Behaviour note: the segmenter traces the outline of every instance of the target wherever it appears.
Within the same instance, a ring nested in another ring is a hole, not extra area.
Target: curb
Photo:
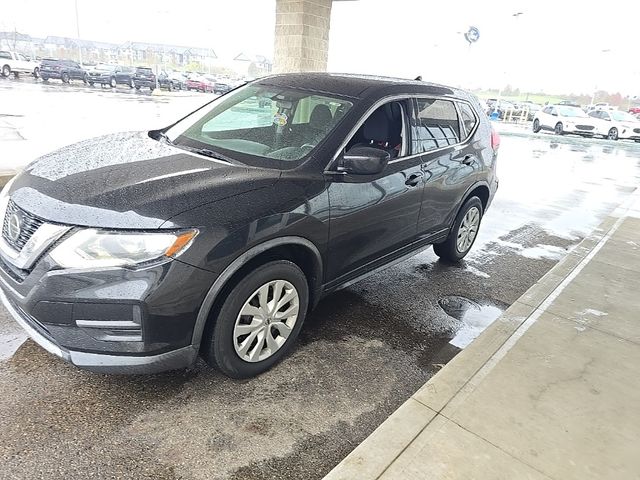
[[[509,342],[516,342],[519,338],[517,332],[534,314],[554,291],[571,275],[609,233],[620,218],[610,215],[597,228],[529,289],[464,350],[457,355],[448,363],[333,469],[324,480],[373,480],[379,478],[395,460],[443,409],[449,405],[487,364],[495,360],[494,356]]]

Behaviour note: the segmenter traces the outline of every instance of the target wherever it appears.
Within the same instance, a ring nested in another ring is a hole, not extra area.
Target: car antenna
[[[415,80],[416,81],[422,81],[422,76],[420,75],[416,77]]]

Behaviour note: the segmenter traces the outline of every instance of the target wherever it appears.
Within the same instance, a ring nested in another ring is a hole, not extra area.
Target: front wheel
[[[262,265],[239,280],[226,296],[224,302],[217,312],[214,311],[203,340],[202,349],[204,356],[208,363],[219,368],[223,373],[233,378],[247,378],[255,376],[269,369],[290,351],[301,328],[306,315],[309,297],[307,280],[301,269],[295,264],[286,260],[278,260]]]
[[[70,78],[68,73],[64,72],[66,73],[62,73],[61,78],[62,82],[68,84],[70,82]]]
[[[112,77],[109,84],[111,88],[116,88],[117,84],[116,79],[113,77]]]
[[[129,84],[129,88],[132,89],[135,87],[135,84],[133,79],[130,79]]]
[[[33,72],[33,77],[37,79],[40,77],[40,71],[39,67],[36,67]]]
[[[476,239],[483,213],[483,207],[482,203],[478,197],[471,197],[463,206],[459,212],[447,239],[444,242],[433,245],[434,253],[443,260],[454,263],[458,262],[467,255]]]
[[[9,65],[4,65],[2,68],[2,75],[3,77],[7,77],[10,75],[11,71],[11,69]]]
[[[564,135],[563,124],[559,122],[555,125],[554,132],[557,135]]]
[[[610,129],[607,135],[607,139],[615,141],[617,141],[619,137],[618,136],[618,132],[617,128],[614,127]]]
[[[541,129],[539,120],[537,119],[535,119],[533,123],[533,132],[536,133],[540,132]]]
[[[86,86],[89,82],[90,78],[88,74],[85,74],[82,79],[83,82]]]

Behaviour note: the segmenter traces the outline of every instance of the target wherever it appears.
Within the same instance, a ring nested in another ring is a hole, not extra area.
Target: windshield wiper
[[[170,143],[177,147],[188,151],[194,153],[226,162],[230,164],[238,164],[235,160],[225,155],[215,151],[205,148],[201,148],[193,147],[182,144]],[[167,141],[171,141],[167,137]]]
[[[231,164],[237,163],[231,158],[225,155],[215,151],[205,148],[201,149],[195,148],[189,149],[194,153],[200,154],[204,156],[224,161]]]
[[[156,139],[159,140],[161,139],[166,143],[170,145],[174,145],[174,144],[166,133],[162,131],[157,131],[156,135]]]

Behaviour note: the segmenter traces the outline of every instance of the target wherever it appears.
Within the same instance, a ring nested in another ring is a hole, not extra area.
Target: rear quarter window
[[[7,51],[0,51],[0,58],[8,59],[12,59],[12,58],[11,54]]]
[[[466,139],[476,127],[478,120],[472,108],[469,104],[460,102],[458,105],[462,122],[464,127],[465,132],[462,136],[463,139]]]

